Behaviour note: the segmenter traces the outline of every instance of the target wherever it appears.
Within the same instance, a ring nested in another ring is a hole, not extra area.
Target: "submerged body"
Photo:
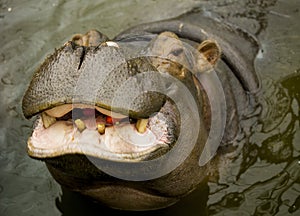
[[[253,59],[258,48],[253,38],[229,26],[225,26],[198,13],[191,13],[172,20],[138,26],[119,35],[112,41],[97,31],[91,31],[84,35],[77,35],[52,55],[43,63],[34,76],[23,100],[23,111],[26,118],[40,115],[32,136],[28,142],[28,152],[31,157],[43,159],[54,178],[62,185],[93,198],[115,208],[134,210],[144,210],[161,208],[171,205],[190,192],[207,179],[207,166],[199,166],[199,159],[205,148],[210,131],[214,131],[212,119],[213,109],[209,91],[216,86],[205,86],[201,81],[201,75],[215,71],[222,85],[226,103],[224,136],[219,142],[225,144],[234,139],[239,128],[239,119],[250,105],[248,94],[255,92],[260,87],[253,66]],[[241,47],[235,43],[243,43]],[[222,52],[222,58],[218,61]]]

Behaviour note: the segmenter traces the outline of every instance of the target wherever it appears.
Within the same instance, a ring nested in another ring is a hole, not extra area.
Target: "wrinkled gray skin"
[[[178,167],[170,173],[159,178],[141,182],[121,180],[106,174],[98,169],[83,155],[76,154],[44,159],[48,168],[53,176],[61,185],[89,196],[114,208],[133,210],[143,210],[163,208],[172,204],[199,186],[207,180],[207,167],[197,165],[206,140],[207,130],[210,126],[206,124],[210,118],[208,109],[202,108],[208,106],[207,101],[198,97],[195,91],[194,96],[198,101],[199,116],[202,122],[199,133],[195,135],[198,141],[189,157]],[[259,82],[254,70],[253,63],[258,47],[254,38],[238,29],[204,16],[201,12],[195,11],[174,19],[137,26],[117,36],[114,41],[118,42],[125,41],[133,36],[143,37],[148,34],[158,34],[165,31],[175,32],[180,38],[192,43],[199,43],[207,39],[213,39],[218,43],[222,51],[222,56],[215,69],[223,86],[226,99],[227,109],[226,127],[222,143],[224,145],[234,139],[239,129],[239,120],[244,113],[249,111],[256,104],[251,104],[251,97],[259,88]],[[47,59],[45,63],[51,67],[44,70],[58,72],[47,73],[47,77],[42,79],[45,85],[41,86],[40,75],[35,75],[29,88],[23,100],[23,112],[26,117],[30,117],[46,109],[65,103],[72,103],[70,90],[76,85],[75,75],[70,76],[70,71],[66,71],[65,68],[79,72],[78,68],[88,67],[88,60],[97,64],[97,59],[93,56],[93,52],[88,47],[85,51],[86,59],[82,63],[83,48],[75,48],[71,43],[57,50],[55,55]],[[147,116],[160,108],[165,99],[159,95],[145,95],[137,102],[139,109],[133,110],[129,115],[141,117]],[[109,80],[109,86],[113,87],[124,80],[128,74],[122,74],[125,76],[116,76]],[[100,105],[109,108],[109,95],[98,95],[100,99],[95,99]],[[140,67],[151,67],[146,61],[138,63]],[[61,57],[66,60],[57,64],[56,57]],[[100,43],[108,40],[105,36],[99,38]],[[115,56],[107,52],[107,56],[113,60]],[[56,101],[52,98],[64,98],[64,101]],[[130,94],[130,88],[128,92],[124,92],[124,97],[126,102],[126,95]],[[36,100],[43,101],[36,106]],[[117,167],[123,163],[115,163]],[[62,96],[61,91],[67,95]]]

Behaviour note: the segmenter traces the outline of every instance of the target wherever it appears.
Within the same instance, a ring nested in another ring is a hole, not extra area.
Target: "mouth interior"
[[[171,148],[176,138],[176,118],[165,111],[174,105],[167,101],[163,108],[158,112],[146,119],[136,119],[93,106],[80,104],[67,104],[42,112],[37,119],[33,133],[28,142],[28,152],[31,157],[45,158],[54,157],[66,154],[72,154],[76,153],[88,155],[105,159],[125,161],[140,160],[147,158],[152,153],[162,149],[165,151]]]

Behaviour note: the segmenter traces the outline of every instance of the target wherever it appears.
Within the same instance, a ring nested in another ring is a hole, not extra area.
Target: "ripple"
[[[263,81],[263,85],[264,87],[262,93],[263,96],[260,98],[260,102],[263,108],[262,111],[261,118],[260,120],[263,126],[262,129],[263,132],[270,132],[280,124],[290,110],[290,106],[291,102],[290,98],[286,90],[278,83],[274,83],[271,79],[267,79]]]

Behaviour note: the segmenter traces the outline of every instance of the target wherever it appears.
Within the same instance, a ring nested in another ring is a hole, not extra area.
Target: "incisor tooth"
[[[101,123],[99,124],[97,124],[97,129],[100,134],[104,134],[105,132],[105,124]]]
[[[81,119],[76,119],[74,122],[76,125],[79,131],[82,132],[86,127],[84,123]]]
[[[139,119],[136,124],[136,128],[139,133],[144,133],[146,131],[146,127],[148,123],[149,119]]]
[[[41,115],[43,123],[43,124],[46,129],[56,122],[56,118],[55,118],[51,116],[50,116],[44,112],[41,114]]]

